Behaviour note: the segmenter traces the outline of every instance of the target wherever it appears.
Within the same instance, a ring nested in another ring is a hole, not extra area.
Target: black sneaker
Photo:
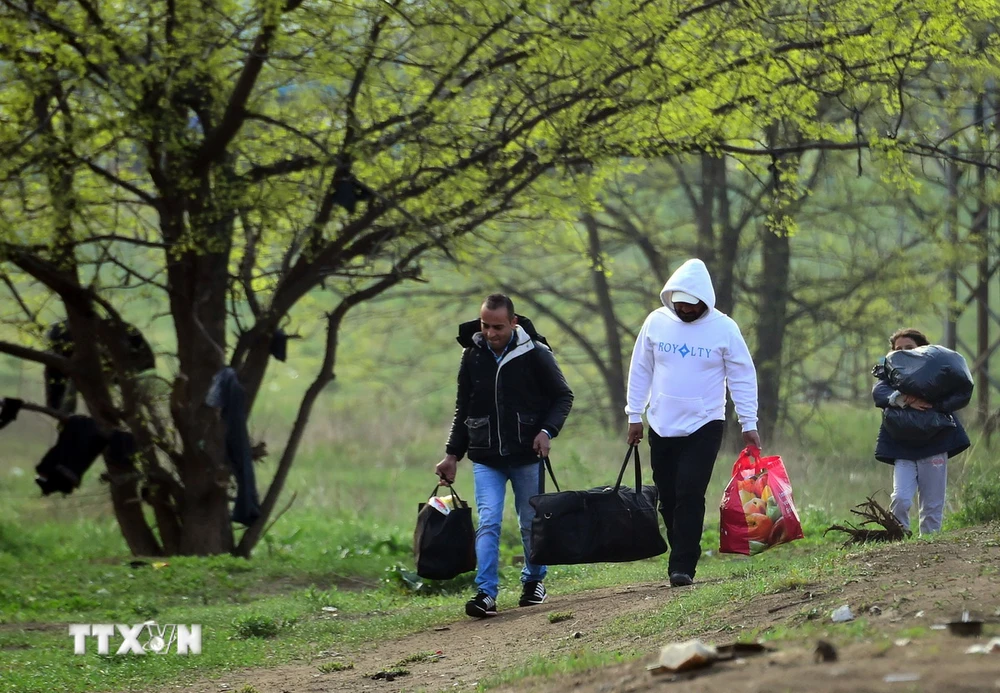
[[[467,615],[474,618],[483,618],[497,615],[496,604],[496,600],[483,591],[479,591],[476,596],[468,601],[465,606],[465,610]]]
[[[670,582],[671,586],[676,587],[691,586],[694,581],[690,575],[680,572],[675,572],[670,574]]]
[[[528,606],[542,604],[545,600],[547,596],[543,583],[539,581],[530,581],[524,583],[521,597],[519,601],[519,606],[523,607]]]

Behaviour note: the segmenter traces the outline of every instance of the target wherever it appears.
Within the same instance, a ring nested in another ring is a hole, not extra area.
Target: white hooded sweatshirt
[[[728,384],[743,431],[756,430],[758,396],[756,372],[749,350],[737,324],[731,318],[715,309],[715,293],[706,265],[700,260],[692,258],[679,267],[667,281],[660,294],[664,306],[649,315],[641,328],[632,355],[628,381],[626,414],[630,423],[639,423],[648,404],[647,420],[651,428],[661,437],[680,437],[692,434],[708,422],[725,419],[726,388]],[[686,323],[677,316],[671,298],[672,291],[683,291],[705,302],[708,310],[694,322]]]

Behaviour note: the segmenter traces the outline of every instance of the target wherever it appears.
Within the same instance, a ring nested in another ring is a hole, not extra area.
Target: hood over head
[[[670,276],[660,293],[661,301],[666,308],[675,313],[671,296],[674,291],[682,292],[695,297],[706,304],[707,308],[706,315],[714,311],[716,298],[713,284],[706,265],[702,260],[695,258],[686,261]]]

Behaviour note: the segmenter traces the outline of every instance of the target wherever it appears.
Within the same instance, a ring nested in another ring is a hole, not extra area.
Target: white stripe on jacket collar
[[[509,350],[499,365],[502,365],[512,359],[536,348],[534,341],[521,326],[515,326],[514,330],[517,340],[514,348]],[[472,338],[473,342],[478,346],[482,347],[484,344],[484,338],[481,332],[476,332]],[[490,347],[486,345],[487,350]]]

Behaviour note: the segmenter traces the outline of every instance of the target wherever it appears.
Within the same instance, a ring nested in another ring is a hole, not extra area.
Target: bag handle
[[[734,477],[742,470],[752,468],[757,475],[766,468],[761,465],[761,450],[753,445],[747,445],[740,454],[734,464],[731,476]],[[753,464],[746,464],[748,459]]]
[[[637,445],[630,445],[621,467],[614,489],[615,493],[619,490],[626,470],[631,457],[634,451],[635,457],[635,461],[634,465],[635,469],[635,492],[640,494],[642,487],[640,453]]]
[[[452,485],[447,485],[447,487],[455,499],[456,502],[455,507],[465,506],[465,503],[460,497],[455,490]],[[439,490],[443,487],[441,486],[443,485],[437,484],[431,494],[431,497],[438,495]]]
[[[549,475],[551,478],[557,492],[561,492],[561,490],[556,479],[548,456],[542,458],[542,462],[539,468],[539,493],[545,493],[545,471],[547,470]]]
[[[759,459],[759,450],[752,446],[747,446],[740,453],[734,463],[731,476],[735,477],[741,470],[749,467],[746,462],[747,458],[753,462],[753,467],[756,467],[757,462]]]

